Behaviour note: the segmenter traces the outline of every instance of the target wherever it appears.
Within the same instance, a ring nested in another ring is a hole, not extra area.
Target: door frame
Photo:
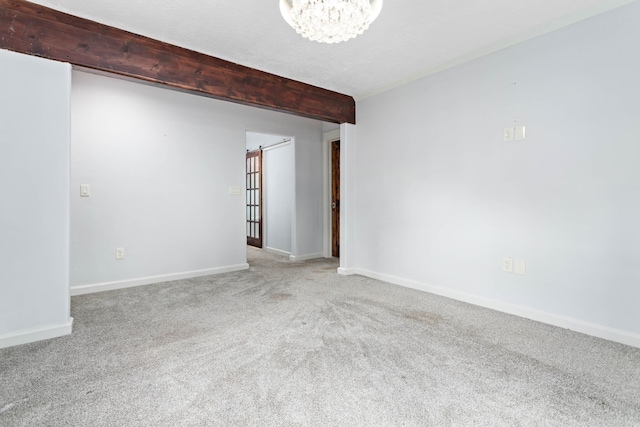
[[[331,145],[332,142],[340,140],[340,129],[335,130],[323,133],[322,143],[323,161],[323,248],[323,256],[326,258],[332,258],[332,225],[331,220],[332,216],[331,201]]]
[[[265,185],[266,179],[264,172],[265,155],[275,144],[276,146],[291,145],[292,149],[292,170],[294,178],[291,212],[291,250],[290,257],[297,253],[297,238],[296,215],[297,209],[295,177],[296,179],[296,145],[295,143],[296,137],[290,134],[269,131],[248,129],[245,132],[245,148],[249,150],[247,142],[247,133],[257,134],[276,137],[276,139],[289,140],[285,143],[272,143],[264,147],[259,146],[263,152],[262,158],[263,162],[261,166],[263,173],[262,189],[263,193],[262,206],[262,227],[263,249],[266,251],[273,251],[269,247],[269,242],[268,225],[269,219],[267,211],[267,207],[269,202],[268,197],[268,191]],[[287,253],[273,252],[282,255],[287,255]]]

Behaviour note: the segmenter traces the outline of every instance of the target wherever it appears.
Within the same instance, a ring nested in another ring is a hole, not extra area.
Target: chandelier
[[[287,23],[293,27],[297,33],[310,40],[325,43],[337,43],[351,39],[364,32],[379,14],[384,0],[280,0],[280,11]]]

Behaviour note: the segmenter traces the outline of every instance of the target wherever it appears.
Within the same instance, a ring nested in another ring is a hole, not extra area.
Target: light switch
[[[514,138],[515,141],[520,141],[525,140],[526,136],[525,130],[525,126],[517,126],[519,127],[515,127]]]
[[[512,127],[507,127],[509,128],[504,128],[503,135],[504,142],[510,142],[514,140],[514,128]]]
[[[522,275],[526,275],[526,260],[516,259],[514,263],[514,273],[517,274]]]
[[[90,197],[90,188],[89,184],[81,184],[80,187],[80,196],[83,197]]]
[[[232,195],[241,195],[242,193],[242,188],[237,186],[230,186],[229,189],[229,194]]]

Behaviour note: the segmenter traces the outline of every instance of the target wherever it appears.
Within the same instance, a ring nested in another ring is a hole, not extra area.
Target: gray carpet
[[[346,426],[640,426],[640,350],[420,292],[361,277],[339,277],[335,272],[338,263],[329,259],[297,263],[249,249],[250,271],[166,283],[71,298],[75,333],[66,337],[0,350],[0,426],[192,426],[262,425]]]

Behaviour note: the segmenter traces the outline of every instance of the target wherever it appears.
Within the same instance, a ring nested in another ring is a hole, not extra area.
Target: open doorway
[[[293,137],[252,132],[246,132],[247,166],[253,168],[251,173],[247,168],[247,243],[264,249],[269,252],[288,257],[292,255],[294,236],[294,194],[295,190],[294,141]],[[250,161],[249,156],[254,160]]]
[[[331,220],[331,257],[340,257],[340,139],[331,141],[331,213],[332,211]]]
[[[324,178],[324,253],[324,257],[329,258],[340,258],[340,242],[341,238],[340,233],[341,226],[340,181],[340,128],[323,133]]]

